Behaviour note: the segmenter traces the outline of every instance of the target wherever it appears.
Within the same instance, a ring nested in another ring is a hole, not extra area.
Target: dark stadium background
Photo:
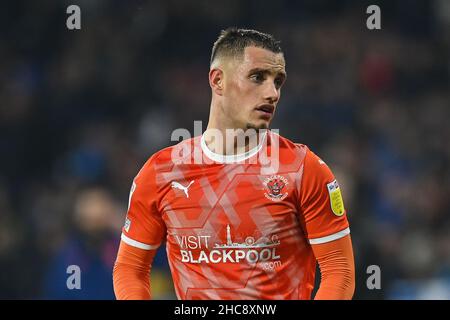
[[[340,181],[351,226],[357,271],[356,299],[450,299],[450,101],[449,83],[450,61],[450,1],[326,1],[322,0],[248,1],[162,1],[76,0],[70,1],[1,1],[0,9],[0,299],[112,299],[112,270],[133,176],[152,153],[171,144],[170,133],[177,128],[193,129],[193,120],[207,121],[210,99],[207,77],[211,46],[221,29],[231,26],[253,28],[273,34],[281,40],[287,61],[288,78],[273,126],[290,139],[306,144],[328,162]],[[155,299],[173,299],[174,295],[164,250],[160,250],[153,268],[153,293]],[[66,9],[71,3],[81,6],[82,30],[69,32],[66,27]],[[375,3],[381,7],[382,30],[366,29],[366,7]],[[66,268],[73,264],[80,265],[82,290],[68,290]],[[381,290],[369,290],[366,286],[368,265],[378,265],[381,269]]]

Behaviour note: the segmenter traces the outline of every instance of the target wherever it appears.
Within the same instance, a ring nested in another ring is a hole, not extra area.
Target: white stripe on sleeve
[[[321,238],[309,239],[309,243],[312,244],[320,244],[329,242],[340,239],[341,238],[349,234],[350,234],[350,229],[348,226],[348,228],[328,236],[322,237]]]
[[[129,245],[142,249],[147,250],[153,250],[158,248],[160,246],[158,245],[150,245],[139,242],[128,237],[123,233],[121,235],[121,240],[128,244]]]

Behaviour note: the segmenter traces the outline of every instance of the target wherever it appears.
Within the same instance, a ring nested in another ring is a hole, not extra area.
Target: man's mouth
[[[268,104],[264,104],[256,108],[256,110],[261,112],[265,115],[268,116],[272,116],[274,112],[275,108],[273,105]]]

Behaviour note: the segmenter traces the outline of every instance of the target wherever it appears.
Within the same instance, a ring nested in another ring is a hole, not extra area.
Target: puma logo
[[[180,189],[180,190],[184,191],[185,194],[188,199],[189,197],[188,190],[190,186],[194,183],[195,180],[192,180],[186,187],[179,183],[180,182],[173,181],[171,184],[172,188],[176,189]]]

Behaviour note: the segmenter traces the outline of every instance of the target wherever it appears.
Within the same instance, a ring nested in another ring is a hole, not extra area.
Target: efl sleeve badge
[[[333,212],[336,216],[342,216],[345,212],[344,205],[339,185],[336,179],[333,181],[327,184],[327,187],[330,199],[331,204],[331,208]]]

